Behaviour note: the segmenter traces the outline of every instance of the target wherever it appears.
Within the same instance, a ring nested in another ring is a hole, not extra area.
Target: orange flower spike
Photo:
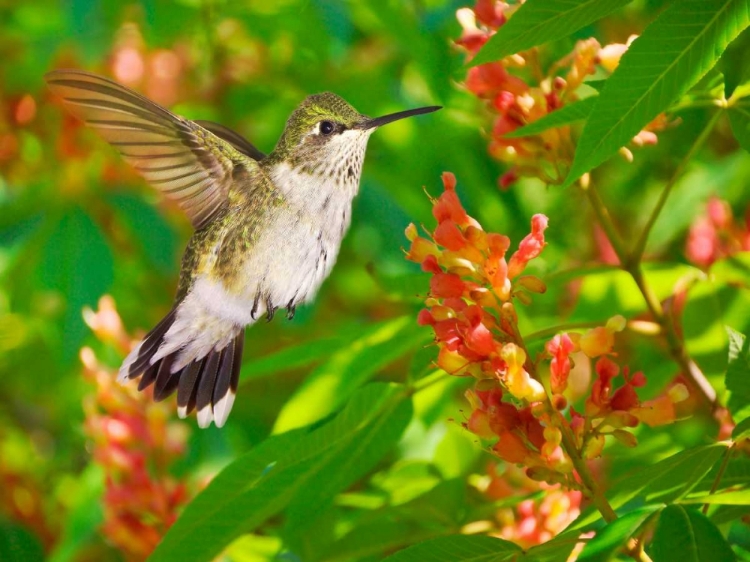
[[[546,396],[544,388],[540,382],[533,379],[523,367],[526,359],[526,354],[524,350],[518,346],[512,343],[508,343],[501,349],[501,356],[507,365],[504,382],[510,393],[518,399],[524,399],[530,402],[543,401]]]
[[[519,245],[519,250],[512,255],[508,267],[508,278],[513,279],[523,271],[529,261],[537,257],[541,252],[546,244],[544,237],[544,233],[548,224],[548,218],[542,214],[536,214],[532,217],[531,224],[531,233],[524,238]]]

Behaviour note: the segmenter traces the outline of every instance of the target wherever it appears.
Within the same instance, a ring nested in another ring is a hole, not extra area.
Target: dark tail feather
[[[244,341],[244,328],[222,350],[209,352],[205,357],[194,361],[177,371],[170,372],[178,352],[166,356],[151,364],[151,360],[158,350],[162,341],[175,319],[175,310],[172,310],[144,339],[138,348],[127,358],[120,371],[119,380],[128,380],[140,377],[138,390],[142,390],[154,383],[154,399],[161,402],[177,390],[178,415],[183,419],[196,408],[198,412],[198,423],[200,427],[208,427],[213,420],[219,428],[224,425],[233,405],[238,385]]]
[[[120,371],[118,378],[121,382],[136,378],[145,371],[150,371],[150,360],[157,351],[161,343],[164,336],[171,326],[175,319],[176,311],[176,306],[158,323],[156,327],[149,332],[135,351],[135,357],[128,356]],[[153,382],[153,377],[148,382],[144,383],[143,379],[139,385],[139,389],[145,388]]]

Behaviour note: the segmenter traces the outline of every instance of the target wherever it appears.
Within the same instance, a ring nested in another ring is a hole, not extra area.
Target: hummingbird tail
[[[203,357],[195,359],[177,370],[172,369],[181,350],[177,350],[153,361],[168,331],[176,319],[176,306],[143,340],[125,359],[118,375],[118,381],[122,383],[139,378],[138,391],[143,390],[154,383],[154,401],[162,401],[177,390],[178,416],[183,419],[196,408],[199,427],[206,428],[214,421],[221,428],[225,423],[233,405],[238,385],[244,340],[244,328],[220,350],[212,349]]]

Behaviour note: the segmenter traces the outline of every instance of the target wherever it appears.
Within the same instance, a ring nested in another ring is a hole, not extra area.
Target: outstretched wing
[[[186,213],[197,230],[206,225],[227,203],[235,165],[254,166],[255,162],[243,156],[228,143],[191,121],[178,116],[141,95],[106,78],[80,70],[57,70],[46,74],[45,78],[52,91],[61,97],[65,105],[72,113],[92,127],[120,152],[127,161],[152,185],[166,196],[176,201]]]
[[[241,135],[235,131],[227,127],[211,121],[203,120],[195,120],[194,122],[218,137],[228,142],[238,150],[247,156],[257,161],[263,160],[267,155],[261,151]]]

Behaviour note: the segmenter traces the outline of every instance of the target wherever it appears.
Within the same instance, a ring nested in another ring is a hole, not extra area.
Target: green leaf
[[[750,438],[750,417],[743,420],[736,425],[732,433],[732,440],[737,441]]]
[[[546,542],[528,549],[525,553],[518,558],[518,562],[567,562],[571,553],[577,544],[581,542],[580,531],[565,531]]]
[[[511,54],[526,50],[543,43],[563,38],[628,4],[632,0],[536,0],[522,4],[517,11],[489,40],[469,64],[473,66],[501,59]]]
[[[240,376],[240,380],[259,378],[275,374],[282,371],[300,368],[331,356],[337,351],[346,347],[356,336],[355,332],[350,334],[301,342],[295,345],[289,345],[278,351],[258,358],[252,358],[243,364]]]
[[[653,505],[632,511],[610,523],[598,532],[594,538],[588,541],[576,560],[580,562],[605,562],[612,559],[626,544],[631,537],[636,534],[638,530],[651,515],[664,507],[659,505]]]
[[[743,490],[739,490],[687,498],[680,500],[680,503],[685,504],[706,504],[729,505],[750,505],[750,489]]]
[[[345,562],[388,552],[432,538],[456,533],[461,525],[462,517],[466,511],[467,491],[466,481],[462,478],[445,481],[423,494],[402,505],[385,507],[374,511],[357,520],[357,524],[347,533],[333,543],[321,558],[329,562]]]
[[[127,193],[119,193],[111,195],[108,199],[110,203],[120,216],[140,245],[143,252],[151,264],[164,274],[174,272],[178,263],[177,256],[177,238],[174,231],[165,220],[163,215],[149,202],[142,197]]]
[[[715,562],[734,561],[736,558],[731,548],[720,532],[710,520],[697,511],[677,505],[672,505],[664,509],[660,516],[649,551],[654,562],[679,560],[681,562],[704,562],[709,560]]]
[[[429,540],[405,549],[387,558],[382,562],[501,562],[512,559],[523,551],[520,547],[511,542],[500,539],[484,536],[453,535]]]
[[[0,521],[0,560],[6,561],[41,562],[45,560],[44,549],[38,537],[36,536],[25,527],[9,522]]]
[[[92,537],[96,536],[98,529],[104,520],[102,502],[105,475],[101,466],[96,464],[89,464],[80,477],[77,488],[74,492],[75,496],[72,501],[61,532],[53,550],[48,555],[47,562],[65,562],[76,559]]]
[[[711,469],[726,451],[728,443],[720,442],[688,449],[671,456],[651,466],[645,467],[626,476],[614,485],[611,491],[607,493],[607,498],[614,509],[618,509],[636,497],[641,497],[648,503],[670,503],[683,497],[696,487],[701,480]],[[572,528],[578,529],[587,527],[601,518],[599,512],[593,509],[588,509],[573,523]]]
[[[81,315],[83,306],[94,306],[99,298],[111,285],[114,275],[114,262],[109,246],[97,224],[81,209],[75,208],[64,216],[50,236],[50,242],[45,251],[40,268],[43,283],[49,288],[57,290],[66,297],[67,303],[63,321],[63,345],[64,355],[68,360],[74,357],[86,332],[86,328]]]
[[[505,138],[515,138],[536,135],[549,129],[556,128],[586,119],[589,115],[596,101],[597,96],[591,96],[564,106],[510,133],[505,135]]]
[[[737,419],[743,420],[750,415],[750,341],[742,334],[731,328],[727,327],[727,331],[729,338],[729,357],[725,382],[727,390],[731,392],[727,405],[733,416]]]
[[[179,560],[200,561],[212,559],[235,538],[252,530],[290,505],[291,515],[298,521],[305,518],[313,519],[316,512],[336,495],[364,474],[395,445],[411,418],[411,405],[402,386],[375,382],[357,391],[342,412],[331,421],[311,432],[300,429],[272,437],[230,464],[191,502],[149,559],[153,561]]]
[[[407,315],[369,327],[355,340],[335,352],[326,363],[319,366],[309,375],[283,407],[275,423],[273,431],[277,433],[318,421],[328,415],[338,407],[362,384],[387,365],[426,341],[430,336],[429,332],[418,325],[412,316]]]
[[[673,3],[631,44],[599,96],[582,132],[571,169],[564,185],[570,185],[584,173],[600,164],[629,142],[638,132],[661,112],[667,109],[713,67],[726,47],[750,22],[750,7],[747,0],[683,0]]]
[[[730,123],[733,134],[740,145],[746,151],[750,152],[750,98],[744,98],[734,103],[729,109],[728,114]]]

